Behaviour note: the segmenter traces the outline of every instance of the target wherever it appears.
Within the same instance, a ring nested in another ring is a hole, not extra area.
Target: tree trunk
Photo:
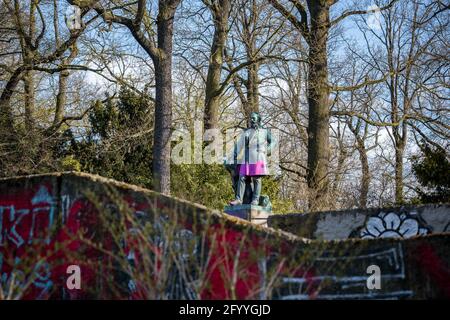
[[[63,70],[59,75],[59,86],[58,93],[56,99],[56,105],[54,118],[53,123],[53,125],[56,129],[62,121],[63,119],[64,111],[64,107],[66,103],[67,87],[67,82],[69,75],[69,71],[67,70]]]
[[[58,130],[60,126],[64,116],[64,112],[67,98],[67,85],[68,79],[70,75],[70,70],[62,70],[59,75],[59,82],[58,93],[56,99],[56,105],[54,118],[53,123],[53,129]],[[72,45],[70,56],[62,60],[61,66],[69,65],[74,60],[78,53],[77,45]]]
[[[361,165],[360,194],[358,204],[360,208],[366,208],[367,206],[368,195],[371,177],[370,172],[368,158],[367,154],[368,150],[366,147],[365,142],[368,126],[368,124],[365,124],[364,133],[361,137],[359,134],[359,129],[361,125],[361,121],[360,119],[355,127],[352,123],[352,119],[348,119],[347,123],[350,130],[353,134],[355,138],[356,148],[358,152]],[[353,94],[352,92],[351,104],[353,107]]]
[[[34,114],[35,88],[34,90],[34,70],[29,70],[25,72],[23,79],[25,95],[24,97],[25,103],[25,126],[28,133],[29,133],[33,130],[34,124],[33,116]]]
[[[404,125],[402,135],[400,139],[396,144],[395,149],[395,201],[398,206],[404,203],[403,190],[403,161],[404,151],[406,143],[406,125]]]
[[[4,130],[3,134],[12,134],[14,130],[14,119],[10,103],[13,94],[20,80],[23,73],[23,67],[19,67],[11,76],[6,84],[0,97],[0,128]]]
[[[359,141],[358,143],[358,147],[359,157],[361,164],[361,168],[362,172],[360,187],[360,197],[359,206],[362,208],[366,208],[370,182],[370,176],[369,165],[368,161],[367,152],[364,146],[364,142],[363,141]]]
[[[164,1],[160,1],[157,23],[157,30],[159,55],[154,59],[155,71],[156,75],[155,77],[156,89],[154,141],[153,158],[153,168],[154,190],[170,195],[170,159],[171,147],[170,142],[172,119],[172,52],[173,30],[173,18],[176,10],[171,8]]]
[[[259,94],[258,90],[259,84],[258,72],[259,68],[259,63],[254,63],[247,67],[247,80],[246,84],[247,90],[247,105],[245,109],[247,118],[249,117],[251,112],[259,112]]]
[[[25,73],[23,77],[25,94],[24,98],[25,102],[25,124],[27,132],[31,132],[34,126],[33,116],[34,112],[35,97],[34,78],[34,70],[29,69]],[[28,36],[32,42],[33,41],[35,32],[36,24],[36,16],[35,18],[37,1],[35,0],[30,1],[29,21],[29,25]],[[30,66],[33,64],[34,54],[35,49],[33,48],[22,39],[22,52],[23,56],[24,64]]]
[[[403,150],[398,147],[396,148],[395,157],[395,200],[396,204],[402,204],[403,202]]]
[[[215,28],[213,42],[211,47],[210,60],[208,70],[205,92],[205,100],[204,123],[205,129],[216,128],[218,127],[219,116],[220,96],[219,90],[221,86],[221,74],[224,56],[224,50],[228,33],[228,22],[230,6],[230,0],[219,0],[217,4],[213,3],[211,9],[214,20],[214,24]]]
[[[341,141],[342,137],[338,139],[338,148],[337,165],[335,169],[333,185],[333,188],[331,194],[334,196],[338,195],[339,191],[340,184],[344,176],[344,172],[345,170],[344,165],[347,158],[347,151],[342,140]]]
[[[307,92],[309,111],[308,136],[308,174],[307,179],[310,192],[309,205],[310,210],[315,210],[324,209],[328,207],[325,197],[328,189],[328,179],[327,175],[329,159],[329,108],[328,101],[329,95],[327,61],[327,42],[329,27],[329,4],[321,1],[315,1],[309,0],[308,6],[311,17],[311,28],[309,46],[309,55],[308,60],[309,68]]]

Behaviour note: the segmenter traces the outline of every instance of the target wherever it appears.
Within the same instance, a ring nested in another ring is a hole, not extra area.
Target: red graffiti
[[[437,286],[444,292],[446,297],[450,299],[450,270],[449,266],[444,263],[436,253],[434,249],[431,245],[425,243],[421,244],[417,248],[417,262],[420,267],[427,273]]]
[[[21,268],[26,259],[35,264],[37,277],[32,282],[29,288],[24,288],[23,299],[75,299],[108,297],[127,299],[142,299],[155,297],[151,291],[161,285],[161,278],[167,277],[166,253],[161,247],[161,243],[149,241],[138,237],[133,233],[134,226],[130,219],[124,219],[122,254],[126,256],[133,272],[124,272],[122,288],[114,293],[111,287],[116,285],[118,281],[115,260],[109,253],[118,253],[120,249],[105,224],[99,217],[97,208],[87,200],[57,199],[51,185],[40,184],[34,188],[17,194],[4,195],[0,197],[1,237],[0,253],[2,258],[0,268],[1,274],[11,277],[13,271]],[[217,224],[206,229],[207,265],[199,297],[203,299],[256,299],[265,297],[265,269],[266,259],[271,253],[281,251],[288,252],[293,249],[283,244],[280,248],[272,248],[260,237]],[[134,216],[145,216],[152,206],[162,215],[150,223],[161,228],[160,233],[168,232],[163,228],[164,218],[162,213],[169,208],[160,200],[153,203],[136,203],[135,199],[129,195],[123,197]],[[68,289],[66,285],[67,269],[71,265],[80,266],[83,280],[82,290]],[[202,226],[179,220],[177,229],[186,232],[197,233],[201,232]],[[154,258],[154,264],[150,273],[143,259],[144,254],[151,254]],[[309,274],[297,269],[289,272],[308,278]],[[282,263],[278,267],[277,273],[284,273],[290,270]],[[36,267],[36,254],[41,255],[43,262],[42,266]],[[133,275],[146,273],[150,275],[143,279],[133,279]]]
[[[310,261],[296,261],[293,252],[302,252],[294,246],[299,244],[279,239],[270,242],[265,234],[220,219],[211,224],[203,221],[193,208],[189,209],[192,214],[180,215],[174,211],[172,203],[166,199],[152,201],[128,192],[120,193],[122,201],[113,205],[107,196],[100,192],[98,201],[90,201],[84,195],[71,200],[68,195],[62,195],[51,183],[40,183],[33,185],[29,183],[24,191],[18,186],[0,195],[0,285],[6,289],[13,279],[22,293],[18,297],[24,299],[162,299],[175,299],[179,297],[194,299],[258,299],[273,298],[271,289],[281,283],[279,297],[316,298],[321,290],[321,273],[316,271]],[[422,243],[417,249],[417,259],[420,267],[446,296],[450,298],[450,271],[431,245]],[[68,277],[67,269],[71,265],[80,266],[82,277],[82,289],[69,289],[66,284]],[[192,274],[182,274],[179,263],[185,263]],[[141,231],[149,225],[154,231],[149,235]],[[175,259],[171,256],[175,251],[179,255]],[[275,275],[278,283],[273,282]]]
[[[103,256],[94,248],[83,244],[78,237],[81,229],[85,228],[84,237],[88,239],[96,232],[92,229],[99,224],[93,219],[92,210],[85,202],[77,201],[66,211],[60,211],[57,198],[51,184],[40,184],[35,187],[17,194],[5,194],[0,197],[0,281],[6,298],[38,299],[61,298],[67,299],[83,297],[88,297],[88,287],[93,285],[100,275],[97,260]],[[68,290],[66,286],[67,272],[67,267],[73,264],[78,265],[81,269],[85,286],[82,290]],[[85,259],[75,258],[81,256],[80,251]]]
[[[262,276],[258,266],[258,257],[264,257],[264,255],[258,254],[258,249],[261,253],[262,248],[258,246],[258,238],[246,236],[241,232],[219,226],[214,226],[210,231],[211,235],[215,235],[215,241],[210,243],[211,257],[208,267],[208,282],[210,286],[206,287],[201,295],[202,299],[258,299],[260,294]]]
[[[52,193],[51,185],[44,184],[32,189],[24,191],[19,194],[5,194],[0,199],[0,272],[2,284],[2,288],[7,288],[5,296],[28,298],[47,298],[55,281],[55,274],[51,273],[51,263],[54,258],[53,249],[52,234],[57,213],[56,203]],[[26,288],[27,295],[21,295]],[[32,259],[28,258],[33,255]]]

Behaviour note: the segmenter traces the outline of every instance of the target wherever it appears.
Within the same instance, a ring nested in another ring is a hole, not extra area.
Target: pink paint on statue
[[[264,175],[268,175],[267,165],[263,161],[259,161],[255,163],[249,163],[241,164],[239,170],[239,175],[252,176]]]

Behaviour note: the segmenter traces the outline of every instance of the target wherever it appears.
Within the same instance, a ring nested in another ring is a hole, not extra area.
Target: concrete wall
[[[269,219],[268,225],[275,228],[280,228],[296,235],[313,239],[331,240],[336,239],[359,238],[367,239],[374,238],[408,238],[419,235],[424,235],[450,232],[450,204],[438,204],[434,205],[410,206],[388,208],[361,209],[300,214],[272,215]]]
[[[16,279],[11,296],[26,299],[175,299],[372,299],[403,299],[450,298],[450,254],[450,234],[427,235],[408,239],[355,239],[336,241],[313,241],[279,230],[257,226],[189,202],[159,194],[148,190],[87,174],[58,173],[0,180],[0,277],[3,290],[9,288],[12,280]],[[69,288],[67,268],[71,265],[80,265],[82,286],[80,290]],[[375,264],[380,268],[381,289],[370,289],[366,286],[369,275],[366,268]]]

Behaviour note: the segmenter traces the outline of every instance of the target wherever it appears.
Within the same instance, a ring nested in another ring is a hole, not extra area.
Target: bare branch
[[[331,26],[335,25],[344,19],[350,16],[367,14],[376,12],[386,10],[392,7],[398,0],[391,0],[387,5],[380,8],[376,8],[368,10],[352,10],[343,12],[339,17],[331,21],[330,24]]]

